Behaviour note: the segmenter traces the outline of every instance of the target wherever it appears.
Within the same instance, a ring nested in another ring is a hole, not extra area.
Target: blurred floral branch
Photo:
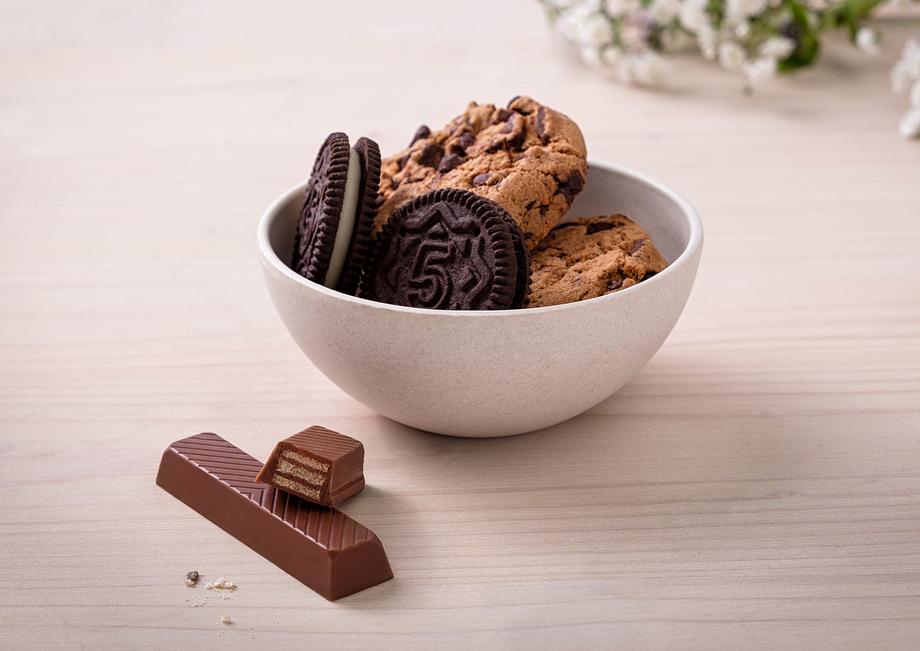
[[[881,34],[866,22],[882,4],[909,5],[916,0],[539,0],[557,31],[578,49],[585,62],[625,83],[655,86],[665,81],[670,68],[666,55],[695,45],[705,59],[717,62],[723,69],[741,74],[747,92],[779,74],[790,73],[813,64],[821,52],[821,37],[827,32],[844,32],[853,44],[869,54],[878,53]],[[920,137],[920,41],[910,40],[906,45],[901,59],[892,71],[892,87],[897,92],[909,91],[911,107],[901,122],[900,131],[904,137]]]

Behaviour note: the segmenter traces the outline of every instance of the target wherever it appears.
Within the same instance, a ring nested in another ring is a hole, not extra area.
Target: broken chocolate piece
[[[419,164],[429,167],[436,168],[444,154],[444,149],[441,145],[434,143],[428,143],[422,150],[418,156],[417,160]]]
[[[315,505],[290,494],[256,482],[255,478],[262,466],[260,462],[214,433],[202,433],[176,442],[169,446],[162,456],[156,483],[188,506],[327,599],[335,600],[388,580],[393,576],[383,546],[373,532],[338,510]]]
[[[363,472],[364,448],[361,441],[320,426],[312,426],[279,442],[255,479],[313,502],[327,506],[333,506],[362,490],[365,484]]]

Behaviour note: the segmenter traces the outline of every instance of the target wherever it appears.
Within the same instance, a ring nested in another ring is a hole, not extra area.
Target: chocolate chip
[[[568,203],[571,203],[576,195],[584,188],[584,178],[580,172],[575,171],[558,186],[558,191],[564,195]]]
[[[438,167],[438,173],[445,173],[450,171],[466,160],[466,157],[454,153],[450,153],[442,158]]]
[[[475,139],[474,135],[470,132],[466,131],[460,136],[459,143],[460,148],[465,151],[467,149],[474,143]]]
[[[417,141],[423,138],[427,138],[431,133],[430,129],[425,125],[420,125],[413,136],[409,146],[413,144]]]
[[[623,278],[620,276],[615,276],[608,282],[607,289],[612,291],[618,289],[622,286],[623,282]]]
[[[508,120],[505,128],[503,128],[502,133],[514,133],[507,141],[508,147],[513,150],[520,150],[524,142],[526,135],[525,130],[520,123],[520,119],[517,115],[513,115]]]
[[[491,173],[487,172],[476,175],[472,180],[472,186],[479,186],[487,184],[491,177]]]
[[[444,155],[444,148],[440,145],[433,143],[429,143],[424,148],[419,155],[417,160],[419,164],[429,167],[436,168]]]
[[[496,121],[499,122],[503,121],[507,121],[513,113],[506,109],[503,108],[498,110],[496,117]]]
[[[408,153],[403,156],[397,160],[398,171],[404,169],[409,159],[410,155]]]
[[[590,235],[599,232],[609,230],[614,228],[613,224],[605,222],[595,222],[587,225],[586,230],[586,235]]]
[[[186,574],[186,585],[191,586],[196,585],[199,579],[199,572],[195,571],[191,571]]]
[[[636,253],[641,249],[644,244],[646,240],[642,239],[638,239],[632,246],[629,251],[629,254],[632,255]]]
[[[541,106],[537,112],[535,120],[535,128],[537,133],[544,144],[546,144],[550,141],[545,132],[545,108]]]

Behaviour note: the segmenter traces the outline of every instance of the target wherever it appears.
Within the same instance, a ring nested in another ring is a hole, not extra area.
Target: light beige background
[[[889,94],[887,70],[909,29],[895,29],[878,60],[835,47],[822,66],[750,99],[721,74],[689,64],[671,92],[651,93],[611,85],[581,68],[551,36],[534,2],[350,2],[269,4],[4,2],[0,34],[0,646],[10,648],[248,648],[276,643],[293,648],[612,648],[917,648],[920,627],[920,144],[899,141],[894,126],[907,101]],[[452,440],[412,431],[376,416],[333,387],[295,348],[272,309],[255,258],[256,217],[276,194],[306,175],[318,144],[333,128],[376,138],[386,152],[403,145],[420,122],[443,123],[472,99],[501,102],[525,92],[571,114],[583,126],[592,156],[634,166],[670,182],[698,205],[708,237],[696,289],[674,335],[637,379],[597,409],[554,429],[502,441]],[[345,509],[377,532],[386,545],[397,579],[335,604],[328,603],[153,486],[159,454],[171,440],[202,430],[217,431],[255,455],[267,455],[275,439],[315,422],[356,434],[366,442],[369,487]],[[193,567],[209,581],[223,574],[241,586],[226,602],[181,582]]]

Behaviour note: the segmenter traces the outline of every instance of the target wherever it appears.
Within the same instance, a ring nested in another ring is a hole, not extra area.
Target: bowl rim
[[[279,215],[281,207],[305,190],[306,181],[300,182],[282,193],[269,205],[260,218],[257,229],[257,243],[263,261],[296,283],[334,299],[352,303],[383,311],[440,316],[451,318],[495,318],[515,315],[536,314],[575,309],[600,302],[621,300],[622,295],[638,291],[649,291],[666,277],[677,272],[679,268],[688,264],[702,246],[703,236],[702,222],[698,212],[688,200],[669,186],[646,174],[625,166],[589,158],[589,167],[601,168],[619,175],[628,177],[666,196],[679,207],[690,229],[687,244],[677,258],[663,270],[652,277],[625,289],[589,299],[557,305],[520,309],[486,310],[444,310],[394,305],[370,300],[343,293],[311,281],[298,274],[279,258],[271,245],[269,234],[271,226]]]

